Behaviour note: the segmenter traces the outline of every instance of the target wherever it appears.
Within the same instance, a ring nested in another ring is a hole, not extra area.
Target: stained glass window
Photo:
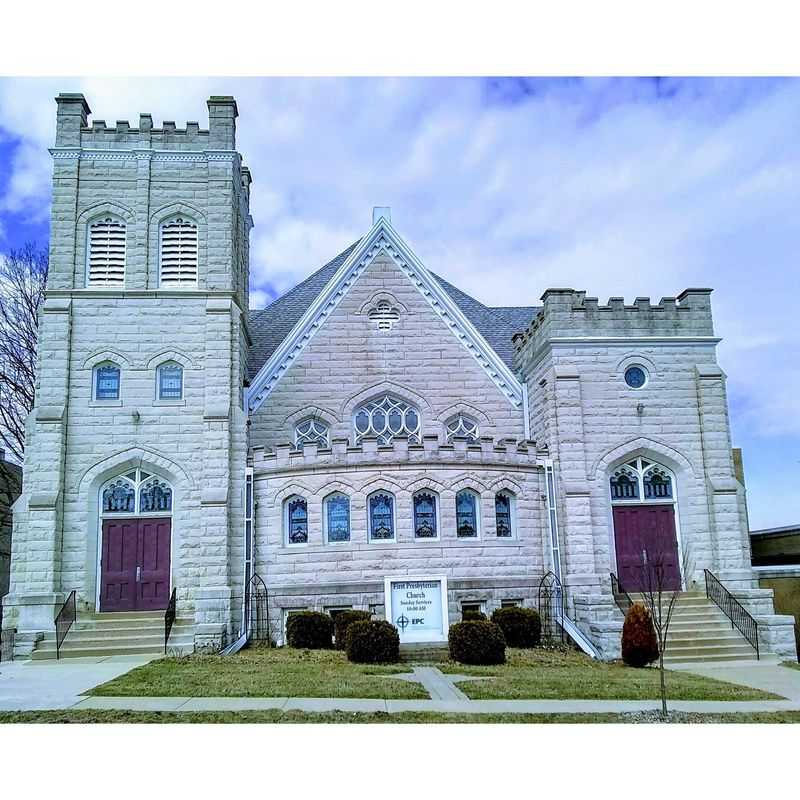
[[[511,497],[505,493],[498,493],[495,497],[496,531],[497,536],[503,538],[507,538],[512,536]]]
[[[667,469],[643,458],[636,458],[616,469],[610,477],[611,498],[613,502],[670,502],[674,500],[674,479]]]
[[[447,441],[451,441],[453,437],[466,437],[470,443],[477,442],[479,433],[477,422],[471,418],[460,413],[448,422],[447,427]]]
[[[119,399],[120,393],[120,369],[115,365],[103,365],[97,367],[95,371],[95,399],[100,400],[115,400]]]
[[[377,493],[369,497],[369,527],[371,540],[390,540],[394,538],[394,498],[389,493]]]
[[[672,499],[672,480],[669,474],[663,469],[657,466],[651,466],[645,473],[643,479],[644,493],[645,499]]]
[[[289,544],[306,544],[308,541],[308,523],[307,504],[304,498],[296,497],[290,499],[287,503],[287,536]]]
[[[157,478],[152,478],[145,483],[140,490],[140,513],[146,513],[170,511],[172,508],[172,491],[167,483]]]
[[[404,401],[387,394],[380,398],[365,404],[358,409],[354,415],[355,441],[357,445],[364,436],[377,436],[378,444],[388,445],[396,435],[403,435],[408,436],[409,442],[420,443],[420,418],[418,410]]]
[[[158,370],[158,395],[160,400],[182,399],[183,393],[183,370],[180,364],[171,363],[161,365]]]
[[[612,476],[610,480],[612,499],[618,500],[639,499],[639,490],[638,475],[632,470],[627,467],[621,467]]]
[[[296,426],[295,433],[295,446],[301,450],[304,443],[316,443],[320,447],[326,448],[329,446],[328,435],[328,426],[323,422],[317,419],[310,418],[301,422]]]
[[[325,501],[327,538],[328,542],[346,542],[350,540],[350,503],[348,498],[342,494],[338,494],[330,497]]]
[[[477,500],[475,493],[469,490],[465,490],[458,493],[456,497],[456,525],[458,537],[467,538],[476,537],[478,533]]]
[[[414,528],[415,537],[420,538],[436,538],[438,534],[437,530],[436,509],[436,496],[429,492],[419,492],[413,497]]]
[[[118,478],[107,485],[102,492],[102,509],[103,513],[133,513],[135,510],[135,490],[132,484],[123,478]]]

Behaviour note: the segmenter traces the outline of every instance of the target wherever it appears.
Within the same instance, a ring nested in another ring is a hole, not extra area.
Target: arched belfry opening
[[[150,611],[167,609],[171,588],[171,552],[173,493],[172,485],[163,477],[140,467],[131,469],[106,481],[99,489],[100,533],[98,595],[100,612]]]

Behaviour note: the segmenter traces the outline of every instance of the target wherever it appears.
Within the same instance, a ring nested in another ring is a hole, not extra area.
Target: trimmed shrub
[[[467,609],[462,611],[462,621],[486,621],[487,619],[486,615],[482,612],[478,610]]]
[[[376,621],[360,621],[352,622],[347,629],[346,640],[346,652],[348,660],[355,663],[394,663],[399,661],[399,634],[396,628],[390,623],[384,620]]]
[[[334,621],[334,629],[335,645],[336,649],[342,650],[346,649],[346,637],[348,629],[353,622],[371,621],[371,612],[360,610],[344,610],[339,612],[333,617]]]
[[[448,638],[450,657],[457,662],[474,665],[489,665],[505,663],[505,651],[506,643],[502,629],[493,622],[478,620],[473,620],[454,624],[450,628]]]
[[[520,648],[536,647],[539,643],[541,635],[541,622],[539,614],[536,610],[516,606],[496,609],[492,614],[491,621],[501,628],[505,637],[506,643],[509,647]]]
[[[333,621],[330,616],[324,613],[313,611],[301,611],[290,615],[286,622],[286,629],[287,643],[290,647],[306,649],[332,649]]]
[[[658,659],[659,653],[656,634],[650,614],[644,604],[636,602],[632,605],[627,614],[623,626],[621,648],[624,663],[632,667],[643,667]]]

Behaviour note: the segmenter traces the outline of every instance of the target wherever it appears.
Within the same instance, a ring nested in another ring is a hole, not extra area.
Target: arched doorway
[[[637,457],[618,466],[612,473],[609,480],[612,508],[618,578],[625,591],[636,592],[653,590],[676,591],[681,589],[682,582],[675,512],[675,480],[671,472],[663,466],[643,457]]]
[[[99,589],[99,611],[105,612],[165,610],[169,602],[171,575],[172,489],[166,479],[137,467],[107,481],[101,488],[99,494],[101,533]]]

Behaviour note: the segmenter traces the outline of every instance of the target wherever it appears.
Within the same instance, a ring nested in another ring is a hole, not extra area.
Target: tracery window
[[[459,492],[456,496],[456,528],[457,536],[461,538],[474,538],[478,536],[479,528],[479,518],[478,511],[479,503],[477,494],[471,490],[467,489]]]
[[[308,516],[307,503],[305,499],[299,496],[292,496],[285,501],[285,522],[286,540],[289,545],[308,544]]]
[[[455,437],[466,437],[470,443],[474,443],[478,441],[479,431],[477,422],[469,416],[460,413],[447,422],[447,442],[451,441]]]
[[[325,508],[325,530],[326,540],[330,543],[346,542],[350,540],[350,502],[348,497],[340,492],[327,497],[324,504]]]
[[[139,468],[109,480],[100,490],[101,514],[166,514],[172,511],[173,490],[167,480]]]
[[[366,436],[376,436],[379,444],[385,445],[390,444],[393,438],[398,435],[408,436],[409,442],[420,443],[420,416],[418,410],[408,403],[387,393],[380,398],[369,402],[358,408],[354,416],[355,440],[356,445]]]
[[[369,526],[369,540],[380,541],[391,540],[395,538],[394,516],[394,497],[386,492],[378,492],[371,495],[368,500]]]
[[[612,502],[670,502],[674,500],[674,480],[670,472],[662,466],[646,459],[639,457],[619,466],[612,474],[609,480],[611,493]]]
[[[329,446],[329,430],[327,424],[318,419],[310,418],[300,422],[295,429],[295,445],[297,449],[302,449],[304,443],[316,443],[319,447],[326,448]]]
[[[496,535],[501,538],[509,538],[513,536],[513,526],[512,511],[513,499],[511,494],[507,492],[498,492],[495,497]]]
[[[413,501],[414,532],[415,538],[438,538],[437,513],[437,500],[436,496],[433,492],[425,491],[414,494]]]

